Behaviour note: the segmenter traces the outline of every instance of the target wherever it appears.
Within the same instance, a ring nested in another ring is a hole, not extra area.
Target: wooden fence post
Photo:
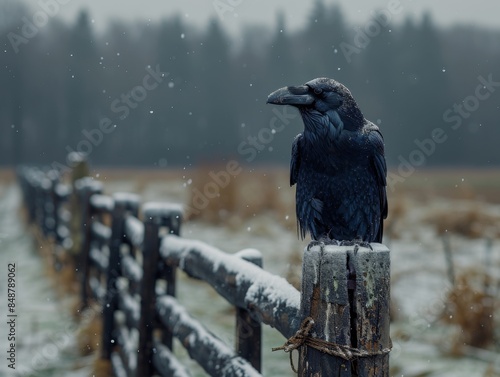
[[[46,219],[48,231],[48,236],[53,238],[56,244],[57,242],[57,232],[59,224],[58,207],[58,198],[56,193],[56,189],[60,179],[57,171],[53,170],[49,170],[46,174],[49,183],[49,187],[47,195],[47,199],[45,204],[47,213],[49,217]]]
[[[37,191],[36,186],[36,174],[32,171],[26,173],[28,184],[27,193],[27,197],[29,212],[29,216],[30,224],[36,224],[36,207],[37,199],[36,195]]]
[[[35,223],[39,230],[39,231],[43,231],[44,223],[44,198],[42,185],[43,179],[43,173],[37,170],[34,176],[34,180],[35,186],[34,184],[35,207]]]
[[[321,348],[335,349],[334,344],[342,347],[333,355],[321,351],[310,345],[305,345],[300,348],[299,365],[299,376],[384,377],[389,377],[389,351],[391,344],[389,333],[390,265],[389,251],[384,245],[372,244],[373,250],[364,247],[336,246],[332,245],[312,247],[304,253],[301,305],[301,319],[311,317],[314,323],[309,336],[318,339]],[[348,355],[354,356],[349,361],[339,355]]]
[[[143,212],[144,223],[143,260],[143,273],[140,290],[141,303],[140,310],[139,337],[137,367],[137,377],[147,377],[153,375],[152,353],[153,345],[153,325],[155,318],[155,286],[158,269],[160,239],[159,234],[160,225],[158,217],[145,211]]]
[[[238,355],[249,361],[256,370],[260,372],[261,370],[262,334],[262,327],[259,322],[251,318],[250,313],[245,309],[237,307],[236,310],[236,351]],[[263,264],[262,255],[259,251],[251,249],[247,249],[239,252],[236,255],[243,259],[248,261],[262,268]]]
[[[141,304],[140,309],[138,357],[137,364],[137,377],[153,376],[153,331],[156,321],[155,309],[156,303],[156,281],[159,276],[166,274],[167,284],[167,294],[175,296],[175,269],[171,268],[163,271],[163,262],[160,263],[160,229],[165,226],[168,230],[169,234],[179,235],[182,221],[182,206],[163,203],[147,203],[142,207],[144,223],[143,260],[143,275],[140,288]],[[172,339],[171,334],[164,335],[164,340],[166,337],[167,345],[171,350],[172,344]]]
[[[175,266],[171,266],[161,262],[160,267],[160,273],[165,280],[167,285],[166,290],[166,294],[173,297],[176,297],[176,281],[177,269]],[[168,224],[169,234],[180,236],[180,234],[182,223],[182,209],[183,208],[179,207],[171,213],[168,219]],[[171,332],[167,330],[162,332],[162,338],[163,344],[167,346],[173,352],[173,336]]]
[[[112,212],[111,237],[109,247],[109,252],[108,267],[106,279],[106,292],[105,301],[103,309],[103,342],[102,357],[109,360],[114,346],[112,342],[114,338],[114,316],[117,306],[117,288],[116,283],[118,278],[121,274],[120,257],[120,247],[123,241],[124,235],[124,230],[125,214],[127,206],[127,198],[120,194],[113,195],[114,205]]]
[[[50,234],[51,229],[50,228],[51,222],[50,224],[52,204],[50,200],[51,196],[51,190],[52,184],[50,180],[44,174],[40,182],[41,208],[41,228],[44,238],[47,238]]]
[[[77,181],[75,185],[80,196],[80,204],[82,207],[82,214],[81,235],[82,233],[81,247],[79,253],[80,266],[79,269],[81,280],[81,302],[82,308],[86,308],[88,305],[89,294],[88,273],[89,275],[91,231],[92,213],[90,202],[90,198],[93,194],[102,193],[102,185],[100,182],[94,181],[88,176]]]

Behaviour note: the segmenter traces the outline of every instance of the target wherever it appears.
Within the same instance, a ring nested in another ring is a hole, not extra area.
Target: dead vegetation
[[[479,204],[463,209],[450,209],[433,214],[425,219],[427,223],[434,225],[438,234],[442,235],[446,233],[454,233],[465,237],[474,239],[486,237],[500,237],[500,216],[494,216],[483,210]]]
[[[408,209],[408,204],[403,195],[398,195],[393,198],[389,198],[389,213],[387,218],[384,223],[384,235],[391,239],[399,239],[401,236],[402,220],[407,213]]]
[[[485,372],[484,376],[482,377],[500,377],[500,368],[496,367],[495,366],[493,363],[491,363]]]
[[[291,228],[295,226],[294,190],[289,187],[287,175],[282,171],[243,171],[234,175],[229,174],[223,167],[210,167],[206,166],[199,169],[188,182],[187,189],[190,195],[186,209],[188,219],[198,219],[215,224],[224,224],[230,227],[238,227],[243,221],[264,213],[273,215],[286,226]]]
[[[298,248],[293,250],[290,255],[288,259],[288,267],[287,271],[286,276],[287,281],[298,290],[301,291],[302,275],[302,262],[303,250]]]
[[[102,320],[101,315],[102,311],[99,305],[95,304],[81,312],[80,318],[80,327],[77,334],[77,343],[78,351],[83,355],[88,355],[100,350],[102,339]]]
[[[464,354],[463,347],[468,346],[478,348],[487,348],[493,345],[495,341],[495,299],[492,293],[493,288],[498,284],[487,274],[483,271],[471,268],[462,272],[456,279],[456,283],[448,293],[446,308],[442,316],[444,321],[455,326],[458,330],[455,338],[451,347],[451,354],[456,356]]]
[[[93,367],[93,377],[114,377],[114,373],[113,372],[111,363],[107,360],[100,358],[96,358]]]

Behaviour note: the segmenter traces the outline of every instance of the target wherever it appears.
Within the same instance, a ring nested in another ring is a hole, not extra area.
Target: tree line
[[[191,24],[180,16],[174,16],[157,23],[112,21],[104,31],[95,31],[90,14],[83,10],[73,23],[67,24],[58,18],[54,7],[34,12],[17,1],[0,0],[0,99],[0,164],[7,165],[20,163],[59,164],[67,167],[66,155],[72,151],[87,153],[95,165],[137,165],[153,167],[187,167],[202,163],[224,163],[235,158],[242,163],[288,164],[292,139],[303,128],[300,118],[293,109],[278,110],[265,104],[268,93],[282,86],[301,84],[313,78],[324,76],[335,78],[350,89],[367,118],[380,126],[385,138],[387,159],[390,166],[426,166],[449,165],[494,166],[500,163],[497,143],[500,138],[500,31],[469,25],[438,27],[428,13],[418,18],[406,17],[397,7],[375,11],[364,24],[349,24],[341,7],[316,1],[306,26],[301,30],[289,31],[285,16],[277,13],[274,27],[243,25],[242,38],[231,37],[225,30],[223,22],[215,16],[206,28]]]

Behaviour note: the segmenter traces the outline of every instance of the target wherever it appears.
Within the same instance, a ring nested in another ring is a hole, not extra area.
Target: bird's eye
[[[314,93],[318,95],[322,93],[322,90],[319,88],[315,88],[314,91]]]

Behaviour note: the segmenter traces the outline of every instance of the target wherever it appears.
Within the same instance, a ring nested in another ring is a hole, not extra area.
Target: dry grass
[[[114,375],[110,361],[100,358],[96,358],[96,359],[93,366],[93,376],[96,377],[114,377]]]
[[[208,200],[207,205],[199,209],[199,213],[188,211],[190,219],[199,219],[217,224],[223,223],[237,230],[245,220],[263,212],[274,212],[277,219],[289,230],[295,231],[294,189],[288,186],[289,175],[288,168],[264,166],[250,171],[246,168],[240,173],[232,177],[227,187],[218,187],[219,191],[217,196]],[[483,202],[499,203],[500,173],[496,170],[466,169],[430,169],[417,171],[403,182],[397,185],[393,193],[389,188],[389,216],[385,223],[387,235],[395,239],[399,237],[403,226],[401,221],[410,210],[407,198],[423,199],[423,205],[437,197],[442,197],[472,201],[479,199]],[[204,191],[207,184],[213,183],[213,178],[208,174],[212,171],[217,172],[226,171],[226,165],[206,165],[199,166],[196,170],[182,170],[158,169],[154,170],[136,169],[111,169],[95,168],[90,172],[94,176],[99,173],[99,179],[104,182],[120,180],[129,181],[133,177],[136,188],[135,192],[139,194],[153,182],[165,182],[169,181],[190,182],[185,189],[189,197],[185,204],[193,208],[194,189]],[[470,230],[465,229],[465,233],[478,237],[480,226],[473,225]],[[456,216],[442,215],[446,218],[428,221],[447,224],[447,217],[452,218]],[[476,218],[472,215],[472,223],[489,221],[482,216]],[[468,226],[460,226],[457,219],[449,229],[457,227],[459,232]],[[467,223],[471,218],[466,214],[461,222]],[[500,237],[500,225],[496,234]]]
[[[286,275],[286,280],[299,291],[301,290],[302,276],[302,268],[301,270],[303,255],[303,251],[298,248],[293,250],[289,257],[288,262],[289,263],[288,268]]]
[[[426,218],[427,222],[434,225],[438,234],[442,235],[446,233],[455,233],[470,238],[495,237],[500,237],[500,217],[490,215],[482,210],[480,205],[475,205],[467,209],[451,209],[435,214]]]
[[[500,186],[500,173],[498,169],[461,169],[457,168],[453,169],[423,169],[416,172],[395,187],[396,192],[409,193],[418,198],[425,198],[439,196],[454,199],[480,199],[485,202],[500,203],[500,197],[498,193]]]
[[[14,182],[16,177],[15,170],[13,169],[1,168],[0,171],[0,182],[5,183],[9,183]]]
[[[199,219],[216,224],[226,223],[230,226],[238,226],[240,222],[262,213],[274,213],[288,227],[296,225],[294,221],[289,221],[294,215],[293,189],[289,188],[287,181],[288,177],[281,171],[276,170],[243,172],[231,177],[228,183],[217,184],[214,174],[224,171],[224,167],[202,167],[195,173],[191,183],[188,187],[190,198],[187,205],[194,210],[189,211],[189,219]]]
[[[485,377],[500,377],[500,369],[498,369],[493,363],[489,365],[489,366],[485,372],[486,373],[482,376]]]
[[[77,347],[79,352],[83,355],[88,355],[100,350],[102,339],[102,319],[100,314],[101,312],[100,308],[96,306],[91,306],[82,313],[80,319],[82,326],[77,334]]]
[[[401,226],[400,228],[401,221],[408,211],[408,205],[405,199],[402,195],[398,195],[393,198],[389,198],[389,213],[387,218],[384,223],[384,235],[388,236],[391,239],[399,239],[401,235]]]
[[[443,319],[447,322],[456,326],[460,329],[450,352],[454,355],[463,355],[461,348],[465,345],[480,348],[487,348],[494,343],[494,317],[495,305],[494,298],[490,293],[490,288],[493,283],[493,279],[483,272],[476,269],[470,269],[461,273],[456,279],[456,284],[447,296],[447,309],[443,315]]]
[[[208,167],[202,167],[195,174],[191,184],[187,187],[190,193],[190,198],[188,206],[194,209],[189,214],[189,219],[201,219],[213,223],[221,223],[228,220],[231,215],[236,215],[239,210],[238,206],[237,199],[241,178],[240,176],[232,177],[227,182],[225,181],[221,184],[217,184],[209,173],[220,172],[227,174],[224,169],[216,167],[212,169]]]

